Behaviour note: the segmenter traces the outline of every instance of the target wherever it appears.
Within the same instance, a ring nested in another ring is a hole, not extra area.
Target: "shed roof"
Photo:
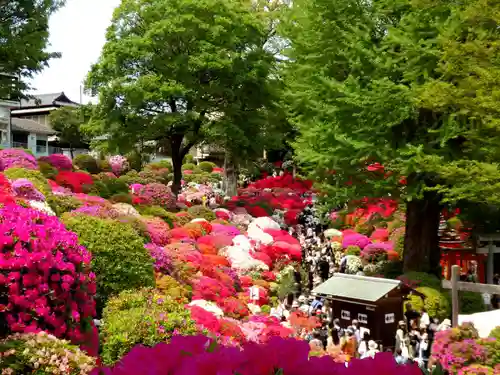
[[[388,293],[399,287],[401,283],[399,280],[395,280],[371,277],[335,273],[334,276],[318,286],[311,292],[318,294],[328,295],[334,297],[345,298],[371,302],[376,302]]]
[[[51,135],[57,133],[53,129],[46,125],[37,122],[32,120],[21,118],[17,118],[11,117],[12,125],[12,131],[20,131],[38,134]]]

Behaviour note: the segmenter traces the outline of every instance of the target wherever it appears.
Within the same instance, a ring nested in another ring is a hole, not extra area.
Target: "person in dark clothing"
[[[417,311],[413,309],[412,305],[409,303],[406,304],[406,309],[405,314],[407,326],[408,331],[411,331],[411,327],[410,325],[411,321],[416,321],[418,326],[419,318],[420,320],[420,315]]]
[[[302,293],[302,277],[300,271],[300,266],[297,265],[294,271],[294,281],[295,279],[297,297],[301,295]]]
[[[328,261],[324,255],[320,260],[318,264],[320,279],[321,277],[322,282],[325,282],[329,277],[329,268],[330,266]]]
[[[332,334],[331,334],[334,345],[339,345],[340,343],[340,338],[344,336],[344,331],[340,326],[340,321],[337,317],[333,322]]]

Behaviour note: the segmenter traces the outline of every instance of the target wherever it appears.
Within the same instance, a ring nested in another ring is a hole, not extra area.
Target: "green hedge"
[[[43,175],[45,177],[48,179],[54,179],[57,174],[58,174],[58,170],[50,164],[46,162],[42,161],[38,161],[39,170]]]
[[[429,315],[434,318],[438,318],[440,321],[449,317],[451,313],[451,306],[450,301],[445,292],[441,290],[430,287],[425,286],[416,288],[417,291],[425,295],[425,299],[423,300],[418,296],[414,295],[410,296],[409,300],[413,308],[420,312],[423,307],[425,307]]]
[[[14,180],[23,178],[28,180],[32,182],[35,187],[48,198],[52,193],[52,191],[45,176],[41,172],[37,170],[30,170],[22,168],[10,168],[5,171],[4,175],[11,180]]]
[[[152,289],[144,289],[133,291],[124,291],[118,296],[109,300],[103,315],[104,324],[100,332],[102,347],[101,357],[104,364],[109,365],[114,363],[120,359],[136,345],[153,346],[158,343],[168,341],[175,331],[183,335],[195,335],[197,331],[196,323],[191,319],[189,310],[185,308],[184,303],[178,303],[168,296],[163,295]]]
[[[195,218],[202,218],[208,221],[216,220],[216,216],[214,212],[210,209],[204,206],[193,206],[189,208],[188,209],[188,213],[191,215]]]
[[[47,202],[56,214],[58,216],[60,216],[67,212],[74,210],[82,206],[82,203],[76,198],[72,196],[60,195],[51,195],[47,198]]]
[[[130,224],[112,220],[82,215],[74,215],[64,214],[62,219],[67,228],[78,235],[80,243],[92,253],[92,269],[97,279],[97,296],[98,312],[102,309],[108,299],[126,289],[137,288],[154,285],[153,261],[149,253],[144,247],[144,241]]]
[[[479,293],[467,292],[459,291],[459,310],[460,314],[471,314],[486,311],[486,307],[482,295]],[[450,300],[451,302],[451,292],[448,291]]]
[[[141,215],[158,217],[165,221],[172,229],[174,226],[174,222],[176,222],[176,217],[173,213],[166,211],[163,207],[157,206],[151,206],[137,205],[136,208]]]
[[[90,155],[86,154],[78,154],[73,160],[73,165],[79,169],[85,171],[92,174],[96,174],[100,172],[100,170],[96,159]]]
[[[211,173],[216,166],[215,163],[204,161],[199,163],[198,168],[204,172],[209,173]]]
[[[192,163],[187,163],[183,165],[182,166],[182,171],[187,170],[194,170],[196,167],[196,165]]]

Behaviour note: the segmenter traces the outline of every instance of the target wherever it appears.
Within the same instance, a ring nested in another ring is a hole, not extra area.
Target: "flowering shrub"
[[[41,201],[45,201],[45,196],[40,192],[36,189],[32,182],[26,179],[17,179],[11,184],[14,194],[17,196],[28,200]]]
[[[82,172],[60,171],[56,177],[56,181],[60,186],[66,187],[70,189],[76,193],[82,193],[88,190],[93,183],[92,177],[88,173]]]
[[[169,253],[162,247],[158,245],[153,243],[145,244],[145,248],[148,250],[154,261],[154,268],[156,272],[161,273],[165,275],[169,275],[173,270],[173,266],[172,259]]]
[[[2,248],[0,252],[0,311],[4,312],[0,319],[4,319],[10,332],[37,332],[43,329],[59,337],[80,340],[82,336],[83,327],[95,315],[93,296],[96,292],[95,277],[90,271],[91,256],[84,247],[79,245],[75,234],[66,230],[56,217],[52,217],[32,209],[11,205],[0,209],[0,232],[2,236]]]
[[[19,179],[26,179],[32,182],[32,183],[36,188],[39,191],[47,198],[51,193],[52,189],[51,189],[47,180],[40,172],[36,170],[32,170],[21,168],[10,168],[4,172],[4,175],[12,181]]]
[[[100,170],[97,162],[95,158],[90,155],[86,154],[79,154],[74,157],[73,162],[74,166],[81,170],[85,171],[92,174],[96,174],[100,172]]]
[[[57,216],[61,216],[63,213],[68,212],[75,210],[83,205],[78,199],[72,196],[68,195],[60,195],[52,194],[47,198],[47,202],[56,214]]]
[[[34,156],[20,149],[6,149],[4,150],[0,150],[0,171],[4,171],[10,168],[20,168],[36,170],[38,166],[36,159]]]
[[[72,345],[67,341],[58,339],[54,336],[50,335],[45,332],[36,333],[16,334],[8,337],[0,342],[0,369],[2,374],[36,374],[40,375],[49,374],[85,375],[90,373],[95,366],[95,359],[87,355],[77,347]]]
[[[188,211],[193,217],[198,218],[202,218],[208,221],[216,220],[216,216],[214,212],[208,208],[203,206],[193,206],[188,209]]]
[[[354,233],[356,234],[346,235],[344,235],[342,242],[342,248],[346,248],[350,246],[357,246],[362,250],[369,244],[371,243],[370,239],[366,236],[361,234]]]
[[[142,186],[135,194],[136,198],[134,203],[138,204],[153,205],[169,208],[175,207],[176,200],[170,189],[165,185],[157,183],[153,183]]]
[[[444,331],[437,332],[432,347],[432,358],[439,364],[441,368],[451,373],[466,374],[490,374],[494,367],[499,368],[499,358],[497,353],[500,348],[495,338],[485,339],[478,339],[478,333],[472,324],[466,323],[461,326]],[[478,371],[482,368],[487,370],[484,372]]]
[[[105,364],[112,364],[118,360],[137,344],[151,346],[169,340],[173,335],[180,334],[188,335],[197,333],[196,325],[191,319],[189,310],[185,308],[183,304],[179,304],[170,297],[162,295],[150,289],[144,289],[136,291],[125,291],[110,300],[104,311],[103,318],[106,323],[101,330],[102,346],[102,359]]]
[[[97,296],[98,310],[102,309],[108,298],[112,295],[117,294],[123,290],[128,289],[154,285],[153,261],[149,253],[144,247],[143,240],[129,224],[107,219],[103,219],[91,216],[64,214],[62,218],[66,227],[78,234],[79,241],[93,254],[92,267],[97,276],[98,292]]]
[[[108,161],[110,165],[112,170],[116,175],[120,175],[130,168],[129,164],[126,158],[120,155],[116,155],[109,158]]]
[[[366,261],[371,263],[376,262],[384,261],[388,259],[388,252],[392,250],[392,244],[388,243],[377,242],[377,243],[368,244],[361,252],[361,258]]]
[[[420,375],[421,371],[416,364],[400,366],[395,363],[392,353],[378,353],[374,359],[353,359],[347,368],[343,363],[335,363],[331,357],[309,357],[309,346],[307,342],[298,340],[273,337],[265,344],[245,343],[241,349],[224,346],[218,346],[205,336],[174,336],[169,344],[159,344],[152,348],[137,346],[114,367],[94,371],[92,375],[136,375],[137,371],[147,365],[149,375],[171,374],[210,375],[223,374],[234,375],[238,374],[251,375],[320,375],[335,374],[356,375],[360,374],[409,375]]]
[[[145,223],[147,232],[150,238],[152,243],[162,246],[167,245],[170,237],[169,232],[170,227],[166,222],[159,218],[147,218],[142,220]]]
[[[414,296],[410,296],[410,301],[413,307],[418,311],[425,307],[429,315],[437,318],[441,320],[447,318],[450,314],[451,310],[450,301],[445,292],[438,288],[428,287],[419,287],[415,289],[419,292],[424,294],[426,298],[423,302],[421,297]]]
[[[60,171],[70,171],[73,169],[73,165],[71,159],[70,160],[67,156],[60,154],[52,154],[52,155],[40,157],[39,160],[41,162],[45,162]]]

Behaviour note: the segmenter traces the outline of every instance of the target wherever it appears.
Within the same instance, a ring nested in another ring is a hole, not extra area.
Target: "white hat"
[[[446,326],[451,326],[451,323],[450,319],[446,319],[444,320],[443,320],[442,324]]]
[[[368,348],[371,350],[375,350],[378,348],[378,344],[375,341],[371,340],[368,343]]]
[[[298,308],[300,306],[298,302],[296,301],[295,300],[292,304],[292,308]]]
[[[301,295],[300,297],[299,295],[298,302],[302,302],[301,303],[306,301],[306,297],[303,295]]]

